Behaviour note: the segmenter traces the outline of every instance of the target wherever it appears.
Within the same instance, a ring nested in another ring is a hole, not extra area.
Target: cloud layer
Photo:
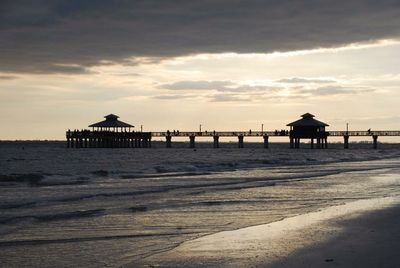
[[[169,84],[162,84],[157,88],[177,92],[181,94],[171,94],[159,95],[154,98],[161,99],[173,99],[192,98],[195,90],[198,96],[204,96],[209,100],[213,102],[247,102],[257,100],[289,98],[304,99],[316,97],[327,97],[345,95],[365,94],[376,91],[375,89],[363,86],[347,85],[342,85],[333,80],[329,80],[310,78],[283,78],[266,85],[258,85],[234,82],[234,81],[217,80],[211,81],[203,80],[189,81],[179,81]],[[322,86],[319,84],[330,84]]]
[[[209,0],[199,1],[183,0],[157,1],[99,0],[95,1],[85,0],[78,1],[64,0],[4,0],[0,5],[0,72],[61,73],[85,73],[88,66],[113,62],[136,64],[137,60],[130,62],[126,59],[137,57],[153,57],[157,59],[169,57],[201,53],[235,52],[240,53],[262,53],[310,49],[321,47],[333,47],[351,43],[400,37],[400,2],[396,0],[371,1],[373,0],[334,1],[300,0],[302,1],[276,0]]]

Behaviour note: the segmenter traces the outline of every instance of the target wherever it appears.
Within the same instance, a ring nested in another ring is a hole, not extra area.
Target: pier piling
[[[213,136],[213,148],[219,148],[219,136]]]
[[[377,149],[378,145],[378,135],[374,135],[372,136],[373,138],[373,149]]]
[[[195,135],[192,135],[189,137],[190,141],[190,148],[195,148]]]
[[[244,136],[243,135],[239,135],[238,138],[238,148],[244,148]]]
[[[166,148],[171,148],[172,146],[172,140],[171,142],[172,137],[168,135],[164,138],[166,138]]]
[[[263,137],[264,141],[264,148],[267,149],[269,148],[269,136],[268,135],[264,135]]]
[[[343,136],[344,140],[344,149],[348,149],[349,147],[349,136],[350,135],[346,134]]]

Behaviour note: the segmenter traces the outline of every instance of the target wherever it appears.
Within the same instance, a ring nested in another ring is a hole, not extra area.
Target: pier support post
[[[102,146],[100,147],[104,148],[107,148],[109,143],[109,139],[107,137],[103,137],[102,140]]]
[[[311,144],[310,142],[311,146],[310,144],[312,150],[313,148],[314,150],[314,138],[311,138]]]
[[[317,138],[317,149],[320,149],[321,147],[321,139],[319,138]]]
[[[172,137],[171,136],[167,136],[165,137],[166,139],[166,148],[171,148],[172,146],[172,140],[171,142]]]
[[[238,138],[238,148],[244,148],[244,136],[243,135],[239,135]]]
[[[325,147],[325,149],[328,149],[328,142],[327,137],[325,137],[324,141]]]
[[[67,141],[67,148],[70,148],[71,146],[70,139],[68,136]]]
[[[290,149],[293,149],[294,147],[294,140],[291,136],[290,138]]]
[[[264,135],[263,137],[264,141],[264,148],[267,149],[269,148],[269,136],[268,135]]]
[[[349,134],[348,136],[347,134],[343,136],[344,140],[344,149],[348,149],[349,147]]]
[[[219,148],[219,136],[213,136],[213,148]]]
[[[190,143],[190,148],[195,148],[195,137],[196,136],[192,135],[190,137],[189,135]]]
[[[139,144],[138,142],[139,148],[141,148],[143,147],[143,139],[141,136],[138,140]]]
[[[151,135],[148,139],[148,147],[151,148],[152,146],[151,139]]]
[[[377,149],[378,143],[377,145],[378,135],[374,135],[372,136],[373,138],[373,149]]]
[[[295,138],[294,141],[294,147],[295,149],[299,149],[300,147],[300,138]]]
[[[147,148],[148,146],[148,142],[147,138],[143,138],[143,148]]]

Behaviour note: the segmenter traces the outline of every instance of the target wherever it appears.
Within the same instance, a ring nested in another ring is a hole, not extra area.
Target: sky
[[[224,0],[131,0],[36,0],[0,0],[0,120],[0,140],[27,139],[64,139],[66,129],[82,129],[111,113],[119,115],[120,119],[146,131],[185,130],[197,130],[201,124],[203,130],[261,130],[262,123],[265,130],[282,129],[308,111],[328,124],[330,130],[344,130],[348,122],[350,130],[400,130],[400,1],[383,1],[354,0],[350,1]]]

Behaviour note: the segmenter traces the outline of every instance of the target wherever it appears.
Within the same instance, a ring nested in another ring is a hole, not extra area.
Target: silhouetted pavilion
[[[106,120],[93,124],[89,125],[89,127],[92,127],[94,131],[95,129],[102,132],[103,130],[110,131],[116,131],[117,131],[117,133],[119,128],[122,132],[122,129],[130,131],[130,129],[134,127],[134,126],[124,122],[118,120],[119,116],[112,114],[108,114],[110,115],[105,116]]]
[[[309,113],[307,113],[300,116],[303,118],[286,125],[290,127],[290,148],[300,148],[300,139],[311,139],[311,148],[315,147],[314,146],[314,139],[318,140],[317,141],[317,148],[327,148],[327,137],[329,133],[325,131],[325,127],[330,126],[323,122],[314,119],[315,116]]]
[[[130,148],[145,147],[143,148],[151,147],[151,132],[136,132],[131,130],[134,126],[118,120],[118,115],[110,114],[105,116],[105,120],[88,126],[94,129],[92,130],[73,130],[75,131],[68,130],[66,133],[67,143],[67,147],[72,148]]]

